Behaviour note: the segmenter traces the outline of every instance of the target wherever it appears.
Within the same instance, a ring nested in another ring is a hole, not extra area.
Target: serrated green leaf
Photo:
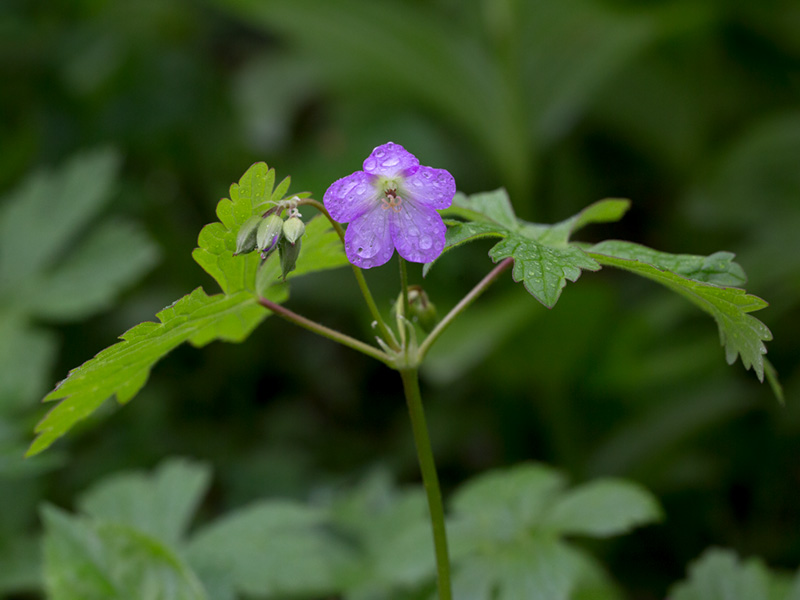
[[[122,600],[139,600],[143,598],[156,598],[160,600],[206,600],[207,596],[199,580],[173,549],[158,540],[132,528],[114,524],[93,522],[86,519],[71,516],[53,507],[45,506],[42,513],[46,531],[44,544],[45,556],[45,580],[48,596],[54,600],[104,600],[111,598]]]
[[[513,279],[523,283],[528,292],[548,308],[552,308],[557,301],[567,281],[576,281],[582,270],[599,270],[600,266],[577,246],[568,245],[569,236],[577,229],[591,223],[609,222],[619,219],[630,206],[627,200],[608,199],[597,202],[570,218],[553,226],[529,223],[516,218],[505,190],[501,189],[489,193],[473,195],[469,197],[461,195],[454,198],[454,207],[442,212],[471,220],[466,222],[446,221],[448,227],[444,252],[470,241],[488,237],[503,237],[490,251],[490,257],[496,262],[508,258],[514,258]],[[434,263],[428,263],[423,268],[423,276],[427,274]]]
[[[282,283],[277,279],[281,272],[277,254],[271,256],[263,266],[257,252],[235,255],[239,230],[252,217],[261,214],[274,203],[284,198],[291,181],[288,176],[273,190],[276,173],[262,162],[253,164],[230,190],[230,199],[222,199],[217,205],[217,215],[221,221],[204,226],[198,237],[198,247],[192,253],[194,260],[215,279],[225,294],[231,294],[243,290],[262,295],[267,294],[267,288]],[[320,214],[307,222],[303,239],[303,248],[295,269],[287,279],[316,271],[331,269],[348,264],[341,242],[327,221]],[[277,268],[277,275],[272,276]]]
[[[765,324],[748,313],[765,308],[768,304],[760,298],[746,293],[744,289],[719,286],[679,275],[647,261],[651,251],[645,248],[639,255],[635,244],[623,244],[624,258],[610,254],[615,246],[601,244],[587,249],[588,254],[601,264],[627,270],[658,282],[682,295],[713,316],[718,326],[721,342],[725,348],[727,363],[732,364],[739,355],[746,369],[753,368],[761,382],[764,378],[764,356],[766,348],[763,342],[772,340],[772,334]],[[696,257],[690,257],[687,268],[691,273],[709,277],[703,270],[696,270]],[[725,265],[734,265],[727,256],[717,264],[722,264],[725,273]],[[662,264],[667,260],[657,252],[655,258]],[[682,264],[679,255],[676,259],[678,265]],[[607,254],[595,249],[599,248]]]
[[[574,282],[579,278],[582,270],[596,271],[601,268],[599,264],[577,247],[566,247],[562,248],[545,245],[520,235],[509,235],[490,250],[490,256],[496,263],[509,257],[514,260],[512,275],[515,282],[522,282],[527,291],[548,308],[552,308],[556,303],[567,280]]]
[[[222,199],[217,206],[218,222],[207,225],[201,230],[193,257],[220,285],[224,293],[209,297],[200,287],[157,314],[159,322],[147,322],[136,326],[121,336],[123,341],[105,350],[73,371],[44,400],[62,400],[36,427],[37,436],[28,451],[28,455],[38,454],[70,429],[75,423],[91,414],[108,398],[114,395],[121,404],[130,400],[146,382],[155,363],[177,346],[186,341],[200,348],[214,340],[241,342],[270,313],[258,303],[259,295],[280,303],[288,297],[286,287],[277,277],[280,271],[276,256],[271,256],[260,269],[258,253],[234,256],[238,227],[284,193],[290,184],[288,177],[273,191],[274,172],[263,163],[255,163],[230,190],[231,199]],[[348,264],[338,236],[319,214],[306,225],[303,249],[292,277]]]
[[[636,260],[649,264],[662,270],[666,270],[691,280],[723,286],[741,287],[746,283],[747,278],[741,266],[732,260],[736,257],[733,253],[722,251],[705,256],[682,254],[673,254],[662,252],[631,242],[615,240],[609,240],[596,244],[590,248],[592,252],[630,260]]]
[[[253,164],[243,175],[238,182],[230,186],[230,199],[224,198],[218,203],[216,211],[219,221],[205,226],[198,236],[198,248],[193,251],[192,256],[199,265],[215,279],[224,293],[231,294],[244,290],[255,292],[255,279],[260,260],[257,252],[234,256],[239,228],[253,216],[264,210],[273,197],[275,172],[262,162]]]
[[[319,595],[338,590],[341,586],[340,579],[351,559],[351,552],[326,529],[327,513],[323,510],[285,501],[262,501],[213,523],[196,533],[187,547],[190,561],[200,569],[206,564],[227,570],[236,589],[241,593],[255,596],[280,595]]]
[[[121,524],[161,540],[168,545],[178,545],[187,530],[189,523],[209,484],[211,473],[207,466],[183,460],[172,459],[161,464],[152,474],[134,473],[120,473],[107,478],[82,495],[78,503],[84,513],[96,520]]]
[[[768,571],[760,561],[752,560],[741,562],[733,552],[719,549],[711,549],[690,566],[688,580],[672,587],[669,596],[671,600],[769,600],[768,593],[770,584]]]
[[[157,314],[159,322],[145,322],[134,327],[120,337],[123,341],[102,351],[92,359],[72,371],[44,400],[49,401],[63,399],[36,427],[37,436],[28,451],[28,456],[39,453],[68,431],[75,423],[91,414],[107,399],[115,394],[120,403],[128,402],[145,383],[154,364],[181,343],[188,341],[198,347],[217,339],[235,342],[242,341],[269,313],[250,292],[241,292],[228,296],[223,294],[208,296],[200,287]],[[276,286],[273,301],[285,300],[285,290]]]
[[[662,518],[662,512],[658,503],[651,493],[634,483],[621,480],[605,479],[591,482],[564,493],[557,503],[544,518],[541,526],[545,529],[551,529],[563,535],[586,535],[596,537],[604,537],[623,534],[638,526],[656,521]]]

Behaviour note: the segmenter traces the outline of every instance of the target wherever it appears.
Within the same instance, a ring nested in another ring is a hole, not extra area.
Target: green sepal
[[[302,240],[298,239],[295,243],[291,243],[288,239],[284,237],[280,241],[278,245],[279,251],[282,278],[285,280],[288,274],[295,270],[297,261],[300,255]]]
[[[236,241],[236,249],[233,255],[245,254],[255,250],[257,243],[257,232],[263,220],[258,216],[252,216],[241,225]]]
[[[281,234],[283,225],[283,221],[277,214],[271,214],[261,220],[257,230],[256,243],[258,248],[261,252],[261,257],[266,259],[266,255],[275,248],[275,238]]]

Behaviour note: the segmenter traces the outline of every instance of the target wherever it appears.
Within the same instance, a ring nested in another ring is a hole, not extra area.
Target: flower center
[[[391,209],[395,212],[399,213],[401,209],[402,203],[402,198],[398,196],[396,189],[385,189],[385,196],[381,200],[381,208],[385,210]]]

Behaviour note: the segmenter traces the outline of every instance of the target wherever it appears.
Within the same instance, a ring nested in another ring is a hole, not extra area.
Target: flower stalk
[[[437,584],[439,600],[452,600],[449,556],[443,505],[437,472],[420,393],[417,368],[399,370],[402,381],[410,418],[411,424],[430,515],[437,569]]]

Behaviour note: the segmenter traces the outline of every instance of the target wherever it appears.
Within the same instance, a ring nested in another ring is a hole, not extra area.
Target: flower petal
[[[379,192],[373,184],[377,177],[361,171],[357,171],[348,176],[335,181],[326,191],[323,198],[323,203],[333,219],[342,223],[346,223],[355,219],[379,204]]]
[[[446,228],[440,215],[434,209],[407,199],[402,202],[399,212],[392,211],[390,219],[392,241],[398,252],[402,257],[409,261],[422,263],[431,262],[441,254],[445,245],[445,236]]]
[[[447,170],[421,166],[417,171],[405,179],[402,191],[414,201],[438,210],[451,206],[456,187],[454,178]]]
[[[407,175],[413,173],[419,165],[419,160],[412,154],[399,145],[392,142],[389,142],[375,148],[363,164],[364,171],[371,174],[392,178],[402,175]]]
[[[395,214],[390,210],[385,210],[379,206],[364,213],[349,224],[345,233],[345,251],[349,261],[356,266],[363,268],[370,268],[385,264],[391,257],[394,252],[394,247],[390,230],[389,214]]]

